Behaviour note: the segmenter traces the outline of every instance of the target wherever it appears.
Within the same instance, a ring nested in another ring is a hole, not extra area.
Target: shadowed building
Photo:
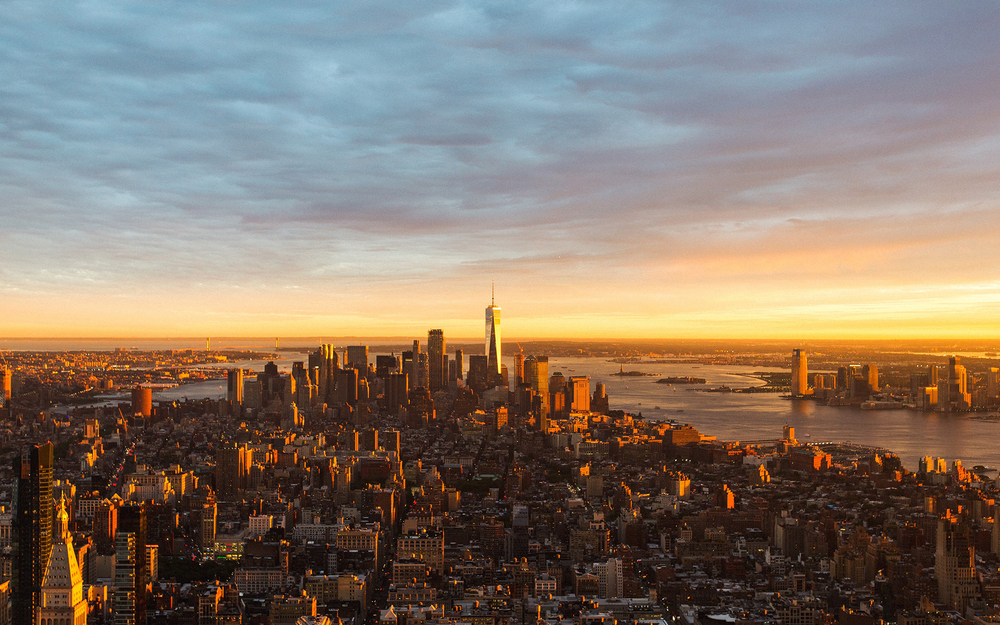
[[[114,625],[140,625],[146,623],[146,508],[145,504],[123,506],[119,511],[119,523],[115,546],[115,568],[114,593],[112,602],[114,615],[113,620]]]
[[[446,387],[448,382],[447,376],[448,372],[446,348],[446,343],[443,330],[439,329],[432,329],[428,331],[428,368],[429,388],[433,392]]]
[[[16,458],[13,463],[13,500],[12,537],[13,557],[12,580],[12,623],[34,623],[35,607],[39,605],[44,571],[49,559],[52,543],[53,500],[52,491],[53,467],[53,445],[48,442],[42,445],[32,447],[27,453]]]
[[[234,404],[243,404],[244,380],[243,372],[240,367],[227,371],[227,400]]]

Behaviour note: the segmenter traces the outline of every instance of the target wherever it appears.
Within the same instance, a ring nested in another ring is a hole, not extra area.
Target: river
[[[651,420],[669,419],[691,424],[704,434],[715,436],[722,440],[780,439],[784,425],[794,426],[799,441],[845,441],[888,448],[898,454],[908,469],[915,470],[920,457],[927,455],[962,460],[967,467],[978,465],[1000,467],[1000,449],[995,442],[1000,432],[1000,423],[982,420],[970,415],[952,415],[906,410],[865,411],[855,407],[830,407],[814,401],[782,399],[778,393],[709,393],[697,389],[723,385],[736,388],[763,384],[751,374],[756,371],[783,371],[759,367],[698,365],[680,363],[628,364],[627,369],[669,376],[705,378],[706,385],[677,385],[657,384],[657,377],[629,377],[613,376],[622,365],[597,358],[553,358],[549,359],[549,375],[559,372],[565,376],[586,375],[591,378],[591,389],[597,383],[605,383],[611,408],[638,413]],[[216,380],[184,385],[154,393],[155,400],[225,398],[225,382]],[[306,359],[305,354],[290,354],[276,362],[282,372],[290,371],[292,362]],[[238,366],[256,371],[263,369],[264,361],[220,364],[224,367]],[[513,358],[503,358],[511,373],[514,369]]]

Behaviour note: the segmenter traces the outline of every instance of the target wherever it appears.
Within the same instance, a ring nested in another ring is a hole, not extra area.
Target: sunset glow
[[[990,4],[852,3],[712,6],[565,2],[507,6],[473,2],[316,6],[265,3],[124,5],[100,1],[72,6],[12,3],[0,7],[0,234],[0,337],[131,336],[419,336],[438,326],[454,337],[478,337],[494,279],[507,337],[996,338],[1000,308],[1000,186],[1000,42],[995,35],[1000,8]]]

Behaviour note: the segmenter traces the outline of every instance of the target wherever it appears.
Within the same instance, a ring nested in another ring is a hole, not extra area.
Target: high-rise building
[[[878,369],[875,364],[867,364],[862,367],[862,376],[865,377],[872,392],[879,392],[879,378]]]
[[[36,623],[56,623],[68,625],[87,625],[88,602],[83,596],[83,579],[68,526],[69,522],[65,499],[62,499],[58,508],[56,519],[56,533],[41,583],[41,594]]]
[[[421,362],[421,352],[419,340],[413,340],[413,348],[411,352],[411,358],[409,374],[409,384],[411,390],[420,387],[426,387],[426,378],[421,375],[422,371]]]
[[[934,558],[934,573],[938,583],[938,602],[945,604],[963,614],[970,601],[979,595],[979,587],[975,563],[975,540],[969,527],[952,519],[938,519],[935,559]]]
[[[548,356],[529,356],[524,363],[524,370],[525,382],[535,393],[536,398],[540,398],[539,411],[538,417],[544,419],[548,417],[549,409],[549,389]]]
[[[495,305],[495,300],[491,300],[491,305],[485,309],[485,351],[488,361],[489,375],[499,378],[501,372],[501,362],[502,358],[501,347],[501,308]]]
[[[464,374],[463,361],[464,357],[463,350],[457,349],[455,352],[455,375],[454,379],[464,379]]]
[[[570,376],[567,388],[567,392],[568,396],[567,401],[570,410],[574,412],[589,412],[591,403],[590,388],[590,381],[589,377],[583,376]]]
[[[358,369],[363,376],[368,369],[369,360],[368,346],[364,345],[358,346],[347,346],[346,359],[345,367],[352,367]]]
[[[146,623],[146,568],[145,564],[146,528],[146,505],[143,503],[124,506],[119,510],[119,524],[115,547],[115,568],[114,593],[112,602],[114,625],[140,625]]]
[[[219,499],[223,501],[234,501],[240,497],[240,492],[246,485],[246,480],[252,461],[252,452],[244,445],[238,445],[234,443],[225,443],[216,451],[216,468],[215,472],[216,492]]]
[[[483,392],[487,387],[488,372],[488,358],[484,355],[470,355],[468,371],[466,377],[466,386],[479,393]]]
[[[244,380],[243,372],[241,368],[237,368],[227,371],[227,400],[233,404],[243,404]]]
[[[401,373],[407,377],[407,391],[411,390],[416,387],[414,377],[415,371],[413,354],[412,350],[402,351],[400,365],[401,363]]]
[[[417,363],[418,385],[419,388],[429,388],[429,359],[427,353],[419,353]]]
[[[808,393],[808,376],[807,357],[805,351],[800,349],[794,349],[792,354],[791,373],[791,396],[801,396]]]
[[[12,398],[12,389],[13,385],[12,380],[12,372],[5,366],[0,372],[0,393],[3,393],[0,397],[0,404],[6,406]]]
[[[961,411],[968,410],[971,405],[971,394],[967,391],[968,377],[966,367],[961,364],[961,357],[949,357],[949,364],[947,368],[947,378],[938,381],[938,409],[942,411]]]
[[[430,329],[428,333],[428,384],[431,391],[436,391],[447,386],[447,362],[446,343],[443,330],[439,329]]]
[[[309,368],[318,368],[318,377],[319,395],[323,401],[330,401],[334,392],[335,378],[335,373],[339,366],[339,357],[333,345],[329,344],[322,344],[315,353],[310,355],[309,360]]]
[[[53,445],[49,442],[29,449],[27,453],[15,458],[13,464],[13,490],[12,497],[14,506],[12,520],[12,623],[35,623],[35,608],[40,604],[43,575],[49,559],[52,543],[53,499],[52,493],[53,467]]]
[[[390,375],[399,373],[399,358],[394,355],[376,355],[376,377],[385,379],[389,377]]]

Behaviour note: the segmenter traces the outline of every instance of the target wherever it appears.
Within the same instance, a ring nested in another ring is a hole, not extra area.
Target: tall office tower
[[[0,391],[2,391],[2,395],[0,403],[5,406],[9,403],[12,398],[12,372],[5,366],[0,372]]]
[[[959,411],[968,410],[971,405],[971,395],[967,390],[967,370],[961,363],[961,357],[949,357],[949,364],[947,370],[947,379],[938,381],[938,409],[944,411]]]
[[[805,351],[798,349],[794,349],[792,354],[791,373],[791,396],[801,396],[807,394],[808,390],[808,378],[807,357]]]
[[[488,360],[486,356],[482,355],[470,355],[469,360],[469,365],[466,377],[466,386],[478,393],[482,392],[488,388],[487,383],[488,377]]]
[[[448,382],[447,377],[447,364],[446,343],[443,330],[439,329],[432,329],[428,331],[428,379],[429,387],[432,392],[446,387]]]
[[[119,527],[116,539],[114,593],[112,602],[114,625],[141,625],[146,623],[146,575],[145,556],[146,534],[146,505],[142,503],[123,506],[119,511]]]
[[[500,377],[501,372],[501,363],[502,359],[501,348],[501,308],[495,305],[495,301],[491,300],[491,305],[485,309],[485,353],[488,359],[488,365],[490,376],[495,379]],[[492,386],[493,379],[488,382]]]
[[[368,346],[364,345],[358,346],[347,346],[345,367],[353,367],[359,370],[363,374],[368,371],[369,357]]]
[[[877,366],[874,364],[867,364],[862,367],[862,376],[865,377],[872,392],[879,392],[879,376]]]
[[[394,414],[398,414],[399,408],[407,404],[408,385],[406,373],[393,373],[388,376],[384,394],[385,406],[388,411]]]
[[[389,375],[399,373],[399,359],[394,355],[376,355],[376,377],[385,379],[389,377]]]
[[[197,504],[192,504],[197,533],[196,540],[198,547],[204,551],[209,551],[214,550],[215,544],[218,512],[217,507],[217,502],[213,496],[208,496]]]
[[[549,408],[549,389],[548,356],[529,356],[524,363],[524,371],[525,381],[535,393],[537,398],[540,398],[540,417],[547,417]]]
[[[358,372],[355,368],[350,368],[339,371],[336,377],[336,399],[338,404],[348,404],[352,406],[356,405],[358,397]]]
[[[567,388],[568,392],[568,401],[569,409],[574,412],[589,412],[591,402],[589,377],[583,376],[570,376]]]
[[[842,366],[838,368],[836,376],[836,390],[841,391],[849,389],[850,379],[850,372],[849,368],[845,366]]]
[[[420,353],[418,356],[417,366],[418,382],[418,387],[423,388],[429,388],[429,359],[427,353]]]
[[[83,580],[70,533],[68,529],[69,516],[66,510],[66,503],[64,498],[58,507],[56,519],[56,532],[41,584],[41,595],[37,623],[57,623],[69,625],[87,625],[88,602],[83,596]]]
[[[938,602],[948,605],[960,613],[964,613],[969,601],[979,594],[979,585],[976,578],[975,555],[975,541],[968,526],[963,523],[956,523],[954,519],[938,519],[934,573],[938,583]]]
[[[401,453],[401,445],[400,432],[397,430],[388,430],[380,432],[379,436],[380,446],[386,451],[396,452],[397,456]]]
[[[244,380],[243,401],[243,406],[249,410],[260,410],[263,406],[262,387],[261,383],[257,378]]]
[[[514,356],[515,364],[515,387],[525,382],[524,371],[524,366],[525,358],[523,353],[519,353]]]
[[[411,390],[416,387],[413,377],[415,370],[413,363],[413,352],[408,350],[402,352],[400,360],[400,372],[407,377],[407,390]]]
[[[1000,396],[1000,368],[994,367],[990,367],[986,374],[986,389],[988,400],[997,400]],[[991,406],[996,401],[990,401]]]
[[[226,501],[234,501],[240,499],[240,492],[246,485],[246,479],[252,459],[252,451],[245,446],[234,443],[225,443],[216,451],[216,466],[215,473],[216,493],[219,500]]]
[[[108,499],[104,499],[97,505],[92,522],[92,533],[98,553],[103,555],[113,550],[114,542],[114,537],[117,531],[117,499],[114,501]]]
[[[227,371],[227,400],[232,403],[239,404],[243,404],[243,398],[244,378],[242,368],[236,368]]]
[[[560,393],[565,393],[567,385],[564,375],[560,372],[554,372],[549,378],[549,391],[551,394]]]
[[[411,355],[410,371],[408,371],[409,375],[409,379],[410,389],[418,388],[424,386],[421,382],[421,373],[420,369],[421,353],[419,340],[414,340]]]
[[[597,383],[591,401],[591,411],[601,414],[606,414],[609,409],[609,399],[606,393],[605,386],[603,383]]]
[[[52,543],[53,500],[52,493],[53,465],[53,445],[49,442],[29,449],[27,454],[16,457],[13,462],[12,525],[12,623],[35,623],[35,608],[39,605],[44,569],[49,559]]]
[[[456,364],[455,367],[455,375],[454,379],[458,380],[460,379],[464,379],[464,367],[463,363],[464,355],[463,350],[459,349],[455,349],[455,355],[454,360]]]
[[[310,368],[318,367],[319,371],[319,377],[318,384],[320,397],[325,401],[329,401],[333,393],[335,381],[334,380],[335,372],[339,367],[339,357],[332,344],[321,344],[317,351],[310,355],[309,362]]]
[[[152,388],[139,385],[133,389],[132,398],[133,413],[138,415],[140,414],[145,417],[150,417],[152,410]]]

